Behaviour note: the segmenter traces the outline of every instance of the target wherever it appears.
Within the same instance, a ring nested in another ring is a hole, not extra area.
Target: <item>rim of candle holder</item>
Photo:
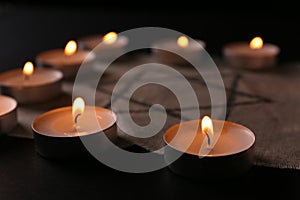
[[[57,74],[58,76],[58,78],[54,80],[48,81],[50,82],[45,82],[40,84],[34,85],[24,85],[20,86],[16,85],[5,84],[5,79],[7,78],[2,78],[6,75],[15,73],[20,71],[22,74],[22,69],[15,69],[4,72],[0,75],[0,87],[11,88],[17,88],[15,89],[24,88],[36,88],[46,86],[50,84],[53,84],[62,81],[64,77],[63,73],[60,70],[56,69],[52,69],[40,67],[37,67],[35,70],[51,71]],[[13,76],[8,76],[11,77]]]
[[[42,132],[36,129],[35,124],[39,120],[47,115],[51,114],[55,112],[65,110],[70,110],[72,113],[72,106],[67,106],[65,107],[57,108],[46,112],[36,117],[31,124],[31,127],[34,132],[38,134],[42,135],[46,137],[59,138],[75,138],[88,136],[96,134],[99,134],[100,132],[104,132],[108,130],[112,127],[116,125],[117,117],[117,115],[112,111],[108,109],[104,108],[100,108],[111,112],[114,119],[114,123],[113,123],[107,127],[107,128],[96,131],[90,132],[86,134],[82,135],[68,135],[64,136],[58,135],[51,135],[45,134]],[[88,105],[87,107],[89,107]],[[90,107],[92,107],[91,105]]]
[[[72,67],[76,65],[78,67],[82,65],[82,63],[86,63],[93,62],[96,58],[96,54],[90,50],[84,49],[78,49],[77,53],[78,52],[80,52],[85,54],[84,58],[79,62],[75,62],[59,64],[60,65],[54,64],[56,63],[52,61],[49,61],[49,59],[51,60],[52,56],[59,53],[60,54],[64,54],[64,49],[56,48],[57,49],[53,49],[47,50],[38,54],[35,59],[38,66],[45,66],[57,69],[60,69],[64,67]],[[74,56],[76,54],[75,52]],[[69,56],[72,57],[72,56],[73,55]]]
[[[103,42],[102,37],[106,35],[104,34],[94,34],[90,35],[84,36],[78,39],[78,44],[80,48],[80,49],[87,50],[92,50],[96,48],[97,50],[98,45]],[[122,43],[122,47],[124,47],[129,43],[129,39],[126,37],[122,35],[118,35],[117,41],[121,41]],[[104,45],[102,46],[108,47],[111,45]],[[96,43],[96,45],[92,44],[90,43]]]
[[[17,100],[12,97],[5,95],[1,94],[0,97],[4,97],[9,99],[13,101],[14,103],[14,104],[13,108],[6,113],[0,116],[0,120],[2,117],[6,117],[5,116],[10,114],[16,111],[17,107],[18,107],[18,103]]]
[[[0,116],[0,122],[2,125],[0,125],[0,135],[5,135],[9,133],[11,131],[16,127],[18,123],[17,116],[17,109],[19,104],[18,104],[17,100],[9,96],[0,94],[0,96],[8,99],[13,102],[13,106],[12,109],[5,113]],[[1,126],[3,125],[3,127]]]
[[[249,45],[249,43],[245,41],[236,41],[238,42],[233,42],[225,44],[223,48],[223,51],[224,55],[231,57],[250,57],[254,56],[261,57],[270,57],[277,56],[280,52],[281,51],[279,47],[275,44],[269,43],[264,43],[262,48],[258,49],[250,49]],[[247,55],[247,53],[242,52],[236,53],[238,54],[234,53],[233,52],[231,48],[234,48],[239,46],[242,45],[244,46],[241,48],[248,47],[247,49],[253,50],[247,52],[251,52],[251,55]],[[266,53],[262,54],[265,48],[272,48],[272,54],[270,53]]]
[[[173,149],[184,154],[188,154],[192,156],[196,156],[208,158],[214,158],[230,156],[237,155],[244,152],[249,150],[250,149],[255,145],[256,139],[254,132],[252,131],[248,128],[240,124],[233,122],[229,121],[225,121],[213,119],[212,121],[225,123],[223,125],[223,129],[226,125],[225,124],[237,126],[242,128],[247,131],[247,133],[253,140],[251,144],[247,147],[240,151],[237,151],[229,154],[222,153],[224,154],[210,155],[209,153],[204,155],[197,154],[190,152],[186,152],[181,150],[173,145],[169,144],[171,143],[167,141],[166,137],[174,128],[175,130],[177,126],[183,125],[183,126],[187,123],[192,121],[201,123],[201,120],[193,120],[185,122],[178,123],[173,125],[167,129],[165,133],[163,135],[163,139],[164,143]]]

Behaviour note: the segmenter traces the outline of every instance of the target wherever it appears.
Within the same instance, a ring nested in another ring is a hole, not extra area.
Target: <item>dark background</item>
[[[282,4],[262,4],[262,2],[243,2],[243,4],[229,4],[229,2],[213,2],[204,4],[190,1],[176,2],[167,2],[143,1],[135,3],[127,1],[115,2],[95,1],[84,1],[74,2],[62,1],[58,2],[46,1],[39,2],[23,1],[1,1],[0,6],[0,69],[5,70],[12,67],[19,67],[28,59],[33,60],[38,53],[45,50],[55,48],[62,48],[69,39],[93,34],[104,33],[113,30],[119,32],[134,28],[146,26],[155,26],[168,28],[176,30],[195,38],[204,40],[207,45],[207,51],[212,54],[221,55],[222,46],[228,42],[244,40],[249,41],[255,36],[261,36],[265,42],[277,44],[281,49],[278,61],[285,62],[298,60],[299,54],[300,17],[297,11],[297,7],[290,4],[287,8]]]

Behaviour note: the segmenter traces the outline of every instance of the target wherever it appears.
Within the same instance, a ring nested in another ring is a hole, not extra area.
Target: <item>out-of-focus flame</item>
[[[118,37],[117,33],[113,32],[111,32],[107,33],[107,34],[103,36],[103,42],[107,44],[110,44],[115,43]]]
[[[70,56],[76,53],[77,49],[77,44],[74,40],[70,40],[66,45],[64,50],[64,54],[68,56]]]
[[[251,49],[261,49],[263,46],[263,41],[261,37],[256,37],[252,39],[249,45]]]
[[[32,62],[28,61],[24,64],[23,71],[23,75],[24,73],[25,77],[28,77],[33,74],[34,70],[34,66]]]
[[[187,37],[185,36],[180,36],[177,40],[178,47],[179,46],[184,48],[187,47],[189,45],[189,41]]]

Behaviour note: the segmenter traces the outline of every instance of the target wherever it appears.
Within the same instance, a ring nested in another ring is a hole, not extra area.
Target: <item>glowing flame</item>
[[[213,134],[213,124],[211,118],[207,116],[204,116],[202,119],[201,128],[202,126],[202,133],[207,135],[212,136]]]
[[[249,45],[251,49],[261,49],[263,46],[263,41],[261,37],[256,37],[252,39]]]
[[[78,97],[73,101],[72,110],[73,120],[75,123],[75,124],[77,123],[77,119],[84,111],[85,107],[85,103],[83,99],[84,98]]]
[[[23,74],[28,77],[28,76],[32,75],[34,71],[34,67],[32,62],[29,61],[25,63],[23,69]]]
[[[70,56],[76,53],[77,49],[77,44],[74,40],[70,40],[66,45],[64,50],[64,54],[68,56]]]
[[[115,43],[118,37],[117,33],[113,32],[111,32],[107,33],[107,34],[103,36],[103,42],[107,44],[110,44]]]
[[[189,45],[189,41],[187,37],[183,36],[180,36],[177,40],[177,42],[178,46],[183,47],[183,48],[188,46]]]

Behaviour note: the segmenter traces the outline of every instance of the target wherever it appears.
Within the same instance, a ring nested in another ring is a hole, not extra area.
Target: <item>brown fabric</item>
[[[253,71],[231,68],[216,59],[216,62],[221,72],[226,88],[228,102],[227,113],[227,120],[242,124],[252,130],[256,134],[255,161],[256,165],[271,167],[282,168],[300,169],[300,111],[299,107],[300,97],[300,64],[294,63],[286,64],[267,71]],[[119,131],[120,141],[121,146],[129,145],[134,143],[146,149],[151,151],[160,149],[164,144],[162,137],[165,130],[172,125],[180,121],[180,112],[178,104],[174,95],[168,90],[157,85],[148,85],[137,90],[131,98],[131,102],[130,106],[132,117],[139,125],[146,125],[149,121],[148,110],[150,105],[154,103],[160,103],[167,109],[168,115],[166,123],[164,127],[159,133],[152,137],[145,139],[136,138]],[[44,104],[25,106],[19,106],[18,111],[19,126],[9,134],[11,136],[33,138],[31,128],[31,124],[35,117],[44,112],[54,108],[71,105],[72,83],[67,81],[63,85],[64,92],[59,98]],[[126,60],[109,67],[102,79],[96,95],[96,105],[110,108],[110,97],[115,84],[121,75],[135,66],[149,60],[149,58],[135,58],[130,61]],[[196,92],[200,103],[201,115],[210,114],[210,101],[206,87],[203,81],[191,66],[176,66],[174,67],[187,77]],[[126,94],[120,94],[120,101],[127,99]],[[122,115],[123,110],[119,110],[116,115]],[[157,78],[164,78],[161,74],[157,74]],[[140,78],[147,78],[144,73]],[[182,91],[184,94],[184,87]]]

